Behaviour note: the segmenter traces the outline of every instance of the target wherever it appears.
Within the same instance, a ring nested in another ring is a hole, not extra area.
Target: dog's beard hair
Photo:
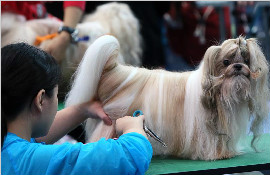
[[[226,155],[229,157],[232,155],[240,154],[244,148],[243,146],[247,140],[243,139],[247,131],[247,127],[249,119],[250,113],[248,106],[251,98],[251,87],[249,79],[243,75],[227,77],[223,74],[217,77],[211,75],[211,80],[210,80],[212,84],[211,88],[212,94],[215,98],[215,106],[214,106],[204,114],[206,119],[205,126],[203,125],[199,126],[201,131],[203,127],[206,133],[208,133],[206,136],[206,143],[211,149],[216,148],[213,153],[213,150],[207,150],[208,155],[202,155],[202,157],[210,157],[214,155]],[[202,111],[207,110],[202,108]],[[199,151],[199,148],[195,149]]]
[[[221,150],[222,154],[226,154],[226,150],[230,151],[234,154],[240,154],[243,149],[242,145],[247,141],[243,139],[247,131],[247,127],[249,119],[251,112],[248,106],[252,99],[251,86],[250,79],[244,75],[235,75],[227,76],[223,74],[217,77],[211,76],[212,87],[213,96],[215,96],[216,102],[216,113],[212,108],[213,117],[208,118],[206,126],[208,127],[208,131],[215,135],[219,135],[219,142],[218,144],[222,145]]]
[[[232,130],[229,124],[227,124],[231,122],[233,116],[226,114],[221,105],[217,104],[214,111],[209,111],[204,108],[201,102],[198,97],[199,97],[203,94],[201,82],[203,73],[203,65],[201,65],[199,69],[192,72],[187,82],[186,89],[184,109],[184,117],[180,124],[184,127],[182,136],[183,148],[181,152],[178,152],[177,156],[186,158],[211,160],[215,157],[224,157],[224,155],[230,157],[230,155],[235,154],[237,151],[234,140],[237,139],[231,138],[232,134],[227,131]],[[224,116],[227,115],[227,117],[218,117],[217,113]],[[218,122],[215,120],[219,120]]]
[[[238,75],[240,76],[234,76],[226,78],[220,77],[222,78],[213,78],[213,82],[215,89],[216,87],[215,91],[220,92],[220,100],[225,104],[223,105],[232,111],[232,106],[238,105],[240,103],[244,101],[245,102],[247,102],[251,97],[251,88],[250,81],[247,77],[243,75]]]

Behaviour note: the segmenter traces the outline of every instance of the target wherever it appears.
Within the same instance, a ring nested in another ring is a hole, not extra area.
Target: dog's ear
[[[255,38],[251,38],[246,40],[247,41],[247,45],[250,56],[250,70],[253,72],[260,71],[261,75],[260,77],[267,74],[269,71],[269,66],[267,61],[259,45],[258,44],[257,40]]]
[[[221,46],[210,46],[212,47],[208,48],[204,56],[202,65],[203,67],[202,84],[203,94],[201,98],[203,106],[207,108],[212,108],[214,104],[214,93],[212,87],[213,86],[212,82],[212,78],[215,74],[215,65],[217,57],[218,57],[221,50]]]
[[[257,43],[256,39],[253,38],[245,40],[247,41],[247,45],[250,56],[250,68],[251,72],[258,72],[258,76],[255,78],[251,78],[251,88],[252,98],[250,106],[251,106],[251,114],[252,112],[254,118],[252,123],[251,130],[253,132],[254,136],[252,143],[253,148],[254,146],[254,142],[257,136],[261,134],[260,128],[261,130],[263,122],[268,116],[269,112],[269,84],[268,80],[269,76],[269,66],[265,57],[260,47]]]

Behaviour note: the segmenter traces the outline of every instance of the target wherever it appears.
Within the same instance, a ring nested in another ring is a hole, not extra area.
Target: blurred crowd
[[[141,27],[141,33],[143,40],[143,49],[142,62],[144,67],[151,68],[156,68],[160,67],[172,71],[181,71],[194,69],[200,62],[207,48],[220,43],[226,39],[233,38],[243,35],[247,38],[254,37],[258,39],[268,60],[270,56],[270,32],[269,28],[270,24],[270,2],[237,1],[225,2],[215,2],[199,1],[187,2],[183,1],[173,2],[166,2],[123,2],[128,4],[137,18],[139,19]],[[106,2],[87,2],[86,7],[86,13],[91,13],[99,5]]]
[[[163,2],[132,2],[121,2],[128,4],[134,14],[138,19],[140,23],[140,30],[143,40],[142,46],[143,52],[141,59],[142,61],[142,66],[149,68],[164,68],[168,70],[173,70],[177,71],[194,69],[200,62],[205,52],[208,47],[222,42],[223,40],[241,35],[248,37],[256,37],[260,42],[266,56],[269,60],[270,52],[269,26],[270,16],[270,2],[250,1],[241,1],[237,2],[231,1],[227,2],[197,1],[188,2],[184,1],[170,2],[171,1]],[[64,2],[49,2],[43,4],[42,8],[36,5],[37,14],[45,11],[52,16],[56,17],[61,20],[64,20],[64,11],[63,4],[66,6]],[[97,7],[108,2],[87,1],[83,8],[84,14],[93,13]],[[3,14],[5,11],[3,4],[1,4]],[[44,18],[43,14],[34,18]]]

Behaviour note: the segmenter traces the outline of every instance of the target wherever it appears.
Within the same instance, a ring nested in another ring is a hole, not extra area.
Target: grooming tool
[[[144,130],[146,133],[157,141],[161,143],[164,147],[168,147],[167,146],[164,141],[159,138],[154,132],[144,125]],[[137,117],[144,114],[143,113],[143,112],[139,110],[137,110],[133,113],[133,117]]]

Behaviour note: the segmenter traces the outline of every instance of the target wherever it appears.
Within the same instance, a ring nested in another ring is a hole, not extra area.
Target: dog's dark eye
[[[244,59],[244,63],[247,64],[249,64],[249,60],[248,59]]]
[[[230,65],[230,61],[229,60],[225,60],[224,59],[223,64],[226,66]]]

